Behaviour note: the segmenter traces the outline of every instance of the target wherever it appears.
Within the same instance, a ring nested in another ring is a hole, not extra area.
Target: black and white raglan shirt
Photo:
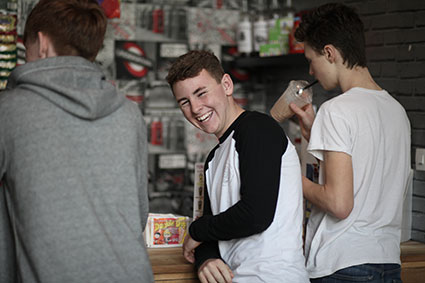
[[[205,164],[205,192],[204,215],[192,223],[189,232],[194,240],[203,242],[195,251],[197,267],[208,258],[221,258],[230,266],[235,276],[232,282],[309,282],[302,248],[302,221],[303,217],[301,173],[300,164],[295,148],[286,136],[282,128],[268,115],[257,112],[245,111],[236,119],[219,140],[219,144],[210,152]]]

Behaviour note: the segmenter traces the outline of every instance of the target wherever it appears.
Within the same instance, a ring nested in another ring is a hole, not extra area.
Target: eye
[[[182,107],[186,105],[188,105],[188,100],[183,100],[179,102],[180,107]]]
[[[205,90],[204,92],[200,92],[198,95],[198,97],[200,97],[204,95],[205,94],[206,94]]]

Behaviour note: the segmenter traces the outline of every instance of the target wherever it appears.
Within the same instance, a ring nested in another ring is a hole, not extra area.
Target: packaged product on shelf
[[[299,42],[296,40],[294,35],[295,31],[298,27],[301,21],[301,14],[299,14],[294,17],[294,22],[291,33],[289,35],[289,53],[292,54],[300,53],[304,53],[304,44]]]
[[[164,11],[162,6],[160,5],[156,5],[152,12],[152,31],[155,33],[164,33]]]
[[[193,207],[193,219],[197,219],[203,215],[204,191],[204,163],[198,162],[199,163],[195,163],[194,176],[194,186]]]
[[[98,2],[102,7],[104,9],[105,13],[108,18],[120,18],[121,11],[120,10],[120,0],[98,0]]]
[[[214,9],[193,7],[189,7],[187,10],[187,34],[189,46],[202,46],[210,44],[229,45],[237,45],[237,27],[239,19],[239,10]]]
[[[8,78],[12,70],[16,67],[17,59],[17,48],[16,44],[17,40],[17,18],[16,13],[6,12],[7,13],[0,12],[0,90],[5,89],[6,87]]]
[[[148,217],[148,221],[146,227],[145,233],[144,234],[147,247],[155,248],[166,247],[177,247],[182,246],[184,238],[186,235],[190,220],[190,218],[186,216],[182,216],[171,214],[160,214],[150,213]]]
[[[16,20],[17,22],[16,14],[2,13],[0,13],[0,30],[1,34],[9,33],[12,32],[16,32]]]
[[[163,143],[163,126],[161,120],[158,118],[160,117],[155,117],[152,122],[150,126],[151,129],[150,134],[151,134],[150,138],[151,144],[156,145],[162,145]]]
[[[170,150],[179,151],[184,151],[185,149],[185,122],[181,119],[172,119],[171,121],[170,119],[170,124],[168,130],[168,141],[167,145]]]

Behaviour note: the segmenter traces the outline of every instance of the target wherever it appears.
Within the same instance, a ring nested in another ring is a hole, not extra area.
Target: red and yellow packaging
[[[171,214],[156,214],[150,213],[148,218],[148,222],[146,226],[145,235],[145,240],[147,247],[153,247],[151,248],[162,247],[178,247],[182,246],[184,238],[186,235],[190,220],[188,216],[179,216]]]

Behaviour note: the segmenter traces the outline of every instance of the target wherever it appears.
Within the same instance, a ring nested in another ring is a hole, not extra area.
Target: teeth
[[[207,113],[202,116],[197,118],[198,121],[202,122],[206,120],[211,114],[211,112],[210,112],[208,113]]]

